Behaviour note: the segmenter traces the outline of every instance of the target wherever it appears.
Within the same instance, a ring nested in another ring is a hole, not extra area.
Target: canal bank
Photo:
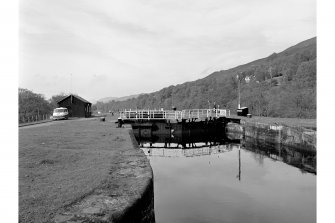
[[[19,129],[19,222],[55,222],[59,223],[76,222],[155,222],[154,208],[153,175],[150,164],[143,152],[138,147],[131,130],[124,128],[117,128],[114,123],[107,117],[106,122],[102,122],[98,119],[82,120],[73,120],[23,127]]]
[[[78,223],[91,222],[96,222],[107,223],[111,222],[116,223],[151,223],[155,222],[154,209],[154,200],[153,177],[152,169],[148,160],[140,149],[133,135],[132,130],[127,130],[133,147],[121,152],[123,160],[121,160],[111,168],[108,177],[93,193],[77,202],[64,209],[64,211],[56,215],[54,219],[54,223],[63,223],[74,222]]]
[[[290,120],[286,120],[282,122],[276,122],[269,119],[263,122],[260,118],[256,119],[252,118],[242,118],[240,124],[228,123],[226,127],[226,134],[232,134],[237,133],[242,134],[245,138],[250,138],[264,144],[270,144],[286,146],[290,148],[307,152],[316,152],[316,130],[315,132],[316,126],[308,122],[303,123],[299,124],[301,126],[294,125]],[[277,121],[281,119],[275,119]]]

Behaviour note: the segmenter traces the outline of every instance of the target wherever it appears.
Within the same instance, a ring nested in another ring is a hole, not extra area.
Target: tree
[[[297,87],[304,88],[315,88],[316,86],[316,61],[315,59],[307,62],[302,62],[299,66],[296,74],[294,78],[294,81]]]
[[[52,96],[49,100],[51,108],[53,108],[53,109],[58,107],[57,102],[61,100],[62,99],[67,96],[66,94],[62,92],[63,93],[61,93],[57,95]]]
[[[27,89],[25,89],[19,88],[19,94],[18,92],[19,100],[19,121],[21,122],[27,120],[28,118],[45,115],[49,115],[51,113],[52,109],[49,103],[44,97],[42,94],[37,94]]]

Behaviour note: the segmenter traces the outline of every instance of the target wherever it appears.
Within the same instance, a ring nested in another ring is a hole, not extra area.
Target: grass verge
[[[115,123],[107,120],[107,122],[99,122],[97,119],[81,120],[70,120],[38,125],[24,127],[20,127],[19,132],[19,222],[49,222],[58,210],[69,205],[91,193],[105,181],[111,170],[122,162],[122,151],[134,147],[129,137],[128,130],[123,128],[117,129]]]

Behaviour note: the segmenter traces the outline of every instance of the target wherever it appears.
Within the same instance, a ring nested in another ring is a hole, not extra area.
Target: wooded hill
[[[285,50],[280,53],[275,53],[265,58],[261,59],[227,70],[215,72],[202,79],[164,88],[159,91],[147,94],[143,94],[138,97],[124,101],[113,101],[106,103],[98,102],[96,105],[98,110],[106,112],[110,110],[116,111],[123,109],[160,109],[158,108],[171,109],[174,105],[177,109],[200,108],[205,108],[212,107],[214,102],[222,108],[227,108],[235,111],[237,107],[238,87],[238,81],[237,76],[238,74],[241,85],[241,106],[247,106],[251,114],[259,116],[313,118],[316,118],[316,37],[302,42]]]
[[[132,95],[121,97],[108,97],[97,100],[97,102],[101,102],[106,103],[114,100],[115,101],[124,101],[129,99],[136,98],[140,95],[138,94],[134,95]]]

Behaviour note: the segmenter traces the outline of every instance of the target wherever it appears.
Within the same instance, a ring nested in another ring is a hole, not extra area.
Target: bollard
[[[118,127],[121,128],[123,123],[122,119],[120,118],[118,118]]]

